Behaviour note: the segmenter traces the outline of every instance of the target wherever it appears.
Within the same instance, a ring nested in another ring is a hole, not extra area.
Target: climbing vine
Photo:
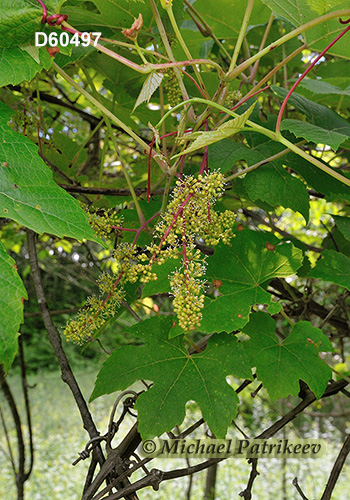
[[[314,401],[341,391],[348,383],[347,302],[350,228],[348,155],[350,141],[348,77],[335,76],[347,67],[350,12],[346,2],[316,7],[312,1],[223,0],[219,10],[214,0],[121,0],[117,2],[102,0],[17,0],[16,5],[6,0],[0,8],[0,156],[0,273],[6,299],[0,303],[0,363],[7,374],[15,358],[26,299],[24,259],[29,259],[41,314],[65,380],[75,395],[79,392],[60,343],[60,337],[88,349],[98,344],[106,357],[93,388],[91,399],[119,390],[128,394],[119,424],[113,421],[120,399],[114,405],[107,434],[100,436],[84,401],[75,396],[90,440],[80,459],[92,458],[93,470],[99,462],[102,473],[88,476],[82,499],[134,497],[137,490],[150,485],[157,489],[161,482],[181,474],[146,470],[142,480],[133,481],[133,472],[148,463],[140,460],[136,466],[129,461],[141,441],[176,431],[179,437],[188,435],[177,428],[184,423],[187,401],[195,401],[206,425],[217,438],[225,438],[238,414],[239,393],[249,384],[258,384],[272,402],[284,397],[303,398],[284,418],[260,434],[269,438]],[[95,285],[78,311],[59,332],[51,320],[42,284],[37,254],[63,241],[78,263],[84,248],[88,248],[88,265],[98,271]],[[138,419],[119,451],[111,443],[126,413]],[[109,350],[103,345],[122,317],[123,332],[131,344]],[[333,306],[317,299],[318,287],[339,286],[344,294]],[[240,495],[249,499],[257,471],[255,461],[248,486]],[[183,476],[219,462],[212,459],[195,468],[189,466]],[[324,208],[318,219],[312,212],[315,202]],[[142,391],[130,390],[131,384],[143,383]],[[332,491],[326,489],[322,499],[330,498]],[[27,229],[27,242],[22,239],[23,228]],[[106,440],[106,458],[101,445]]]

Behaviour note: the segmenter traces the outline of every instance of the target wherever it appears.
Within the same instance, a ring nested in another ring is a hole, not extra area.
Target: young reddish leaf
[[[195,400],[200,406],[203,417],[207,422],[212,432],[218,437],[224,437],[229,426],[237,411],[238,396],[226,380],[226,375],[235,375],[239,377],[250,378],[251,374],[244,351],[235,336],[223,334],[212,336],[204,352],[190,355],[179,337],[169,340],[169,331],[172,326],[173,318],[164,318],[154,317],[128,328],[128,333],[143,338],[146,345],[141,347],[127,346],[114,351],[105,363],[98,375],[91,400],[108,393],[125,389],[135,382],[142,379],[151,380],[155,385],[139,396],[136,405],[138,412],[139,430],[143,439],[152,438],[172,429],[176,425],[181,424],[185,416],[185,406],[188,400]]]

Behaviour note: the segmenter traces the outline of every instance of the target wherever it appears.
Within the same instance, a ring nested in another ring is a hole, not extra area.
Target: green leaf
[[[305,79],[300,82],[299,86],[304,88],[314,94],[319,95],[324,95],[322,94],[328,95],[332,94],[337,95],[343,95],[350,96],[350,85],[344,90],[337,86],[333,85],[330,83],[322,80],[314,79],[308,78],[310,79]]]
[[[142,298],[148,297],[154,295],[162,293],[171,292],[169,277],[176,269],[181,267],[182,263],[179,258],[177,259],[171,259],[166,260],[161,266],[153,265],[152,272],[156,273],[158,279],[155,281],[151,281],[145,284],[142,293]]]
[[[343,118],[334,111],[326,106],[312,101],[294,92],[289,99],[288,103],[296,107],[300,111],[306,115],[311,124],[318,126],[322,124],[324,129],[346,135],[345,136],[350,138],[350,125],[348,121]],[[287,90],[272,84],[271,88],[278,96],[284,99],[287,94]]]
[[[219,39],[236,39],[239,33],[244,15],[247,3],[246,1],[228,0],[220,0],[219,5],[217,0],[196,0],[194,7],[204,18]],[[265,23],[267,23],[269,18],[269,10],[260,2],[256,2],[251,16],[249,21],[250,25]]]
[[[244,351],[235,337],[224,334],[212,336],[206,348],[202,353],[189,355],[180,338],[168,340],[168,336],[172,323],[172,318],[161,318],[155,317],[130,327],[128,333],[144,339],[145,345],[141,347],[127,346],[114,351],[104,364],[97,377],[94,390],[90,399],[119,390],[124,390],[136,381],[143,379],[153,381],[154,386],[139,396],[135,407],[138,411],[139,430],[143,439],[150,439],[172,429],[176,425],[180,425],[185,418],[185,405],[190,400],[194,400],[199,404],[204,419],[218,438],[225,436],[227,429],[237,412],[238,396],[226,380],[227,374],[250,379],[251,374]]]
[[[345,217],[333,215],[332,216],[339,230],[343,235],[346,239],[350,241],[350,219],[349,217]]]
[[[52,173],[38,155],[37,146],[25,137],[8,127],[7,122],[12,113],[11,109],[0,102],[0,217],[10,218],[39,233],[46,232],[60,237],[67,236],[80,240],[84,238],[95,241],[99,241],[94,232],[90,227],[85,213],[80,207],[77,201],[57,185],[53,180]]]
[[[17,340],[19,333],[19,327],[23,320],[23,300],[28,298],[24,285],[17,272],[15,261],[7,254],[5,249],[0,241],[0,279],[2,286],[2,291],[0,297],[0,364],[3,364],[5,372],[8,371],[12,363],[17,352],[18,345]]]
[[[332,374],[332,370],[319,356],[319,352],[334,351],[329,340],[320,329],[313,327],[310,322],[303,321],[296,324],[286,339],[282,341],[275,333],[276,326],[274,320],[266,314],[259,312],[252,316],[250,321],[243,330],[250,337],[250,341],[244,342],[243,347],[250,359],[251,366],[257,368],[257,376],[267,390],[272,401],[281,397],[285,398],[289,395],[297,396],[300,390],[299,380],[306,382],[317,398],[321,397]]]
[[[217,331],[229,332],[243,327],[248,321],[251,307],[256,304],[268,304],[268,309],[273,315],[281,309],[281,305],[272,301],[271,296],[261,285],[278,277],[286,277],[294,274],[301,265],[303,259],[301,250],[295,247],[290,243],[282,243],[273,234],[257,231],[250,231],[246,229],[237,234],[231,245],[218,248],[208,262],[207,279],[211,281],[215,280],[223,282],[219,289],[220,296],[213,300],[206,298],[201,325],[201,332],[211,333]],[[225,266],[221,265],[225,261]]]
[[[286,119],[281,122],[281,130],[287,130],[293,133],[297,137],[301,137],[316,144],[321,143],[330,146],[336,152],[340,145],[350,136],[339,133],[333,130],[328,130],[318,126],[305,122],[297,120],[291,119]]]
[[[187,148],[179,154],[173,156],[172,158],[174,158],[187,154],[231,136],[239,132],[244,126],[246,122],[249,118],[254,108],[256,103],[254,103],[248,110],[238,117],[232,120],[227,121],[216,129],[212,131],[208,132],[199,132],[197,137],[193,143]]]
[[[261,285],[276,277],[286,277],[295,273],[302,266],[302,251],[296,248],[290,243],[283,243],[271,234],[259,231],[246,230],[237,233],[230,246],[226,246],[216,249],[213,257],[208,260],[208,267],[206,276],[208,281],[216,280],[223,283],[218,289],[220,294],[214,301],[206,297],[201,324],[201,332],[211,333],[217,331],[224,331],[229,332],[243,327],[248,321],[251,307],[256,304],[268,304],[268,310],[273,314],[280,310],[280,304],[273,302],[270,295]]]
[[[302,176],[309,186],[322,193],[326,196],[328,200],[346,199],[350,200],[350,195],[348,186],[345,185],[336,179],[330,176],[306,160],[296,155],[290,153],[284,157],[284,163]]]
[[[349,9],[349,3],[345,0],[333,0],[328,2],[321,0],[262,0],[274,13],[286,20],[296,27],[298,27],[318,17],[331,12],[345,9]],[[320,24],[313,28],[306,30],[303,34],[304,39],[310,49],[321,51],[344,29],[344,25],[340,25],[337,16],[336,18]],[[349,58],[349,41],[346,34],[328,52],[328,54]]]
[[[0,87],[10,84],[15,85],[22,83],[24,81],[31,81],[37,73],[41,72],[43,68],[47,70],[51,67],[53,59],[49,55],[45,47],[39,48],[38,52],[40,60],[39,64],[28,51],[27,45],[22,47],[5,49],[0,49]]]
[[[318,260],[316,266],[309,272],[308,277],[319,278],[325,281],[331,282],[344,287],[350,290],[350,258],[340,253],[333,250],[326,250],[322,252],[322,258]]]
[[[267,165],[263,165],[254,171],[246,175],[243,183],[248,195],[252,201],[260,200],[265,202],[274,207],[279,205],[286,208],[290,208],[301,213],[307,222],[309,218],[309,196],[306,187],[302,181],[296,177],[292,175],[276,161],[271,162]]]
[[[83,0],[81,3],[84,5],[67,5],[64,10],[73,26],[81,31],[102,31],[104,36],[107,29],[110,28],[121,36],[118,37],[124,41],[125,37],[121,34],[121,30],[125,28],[130,28],[135,19],[141,13],[143,17],[143,32],[152,32],[153,24],[154,23],[151,10],[148,2],[124,0],[90,0],[98,8],[98,13],[86,9]]]
[[[309,196],[305,185],[297,178],[289,173],[282,165],[287,157],[284,157],[259,167],[254,171],[247,174],[243,181],[244,188],[252,201],[260,200],[274,207],[278,205],[288,208],[301,213],[307,222],[309,215]],[[245,160],[248,167],[265,160],[271,156],[281,152],[285,149],[282,145],[270,140],[251,148],[243,144],[234,142],[228,139],[226,139],[209,147],[209,162],[212,169],[220,169],[223,173],[232,169],[237,161],[241,160]]]
[[[12,48],[27,42],[34,41],[34,35],[35,31],[42,31],[43,27],[41,23],[43,12],[42,8],[36,0],[2,0],[0,10],[0,48]],[[45,4],[48,10],[48,16],[59,12],[60,8],[66,0],[45,0]]]
[[[140,93],[134,106],[133,111],[143,102],[147,101],[148,103],[153,94],[160,85],[163,79],[164,75],[165,74],[153,72],[147,77],[143,85]]]
[[[219,143],[209,146],[209,163],[212,169],[219,169],[223,174],[232,169],[239,160],[244,160],[247,162],[247,166],[250,166],[261,161],[263,159],[263,155],[258,152],[255,148],[250,148],[243,144],[238,142],[234,142],[229,139],[224,139]],[[277,145],[276,151],[271,151],[270,155],[280,151],[283,149],[277,142],[272,142],[272,145]]]

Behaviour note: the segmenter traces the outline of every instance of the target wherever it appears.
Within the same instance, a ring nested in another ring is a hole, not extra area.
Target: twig
[[[246,216],[256,220],[257,221],[261,224],[270,227],[273,231],[278,233],[285,237],[293,239],[295,239],[295,237],[289,233],[281,229],[267,221],[266,221],[253,211],[243,208],[243,212]],[[319,248],[299,240],[308,250],[320,253],[322,252],[322,248]]]
[[[101,195],[124,196],[131,196],[130,190],[121,188],[112,188],[92,187],[88,187],[77,185],[72,185],[60,184],[58,185],[67,191],[67,192],[76,193],[94,194]],[[137,196],[143,195],[147,193],[147,188],[135,188],[134,190]],[[160,188],[152,192],[152,195],[160,195],[164,193],[164,189]]]
[[[132,308],[126,301],[122,300],[121,303],[121,305],[125,307],[130,314],[138,321],[142,321],[142,319],[140,317]]]
[[[7,444],[8,452],[8,456],[4,449],[2,449],[3,453],[7,455],[11,464],[12,469],[15,477],[16,473],[16,467],[15,463],[14,456],[10,439],[10,437],[1,405],[0,406],[0,417],[2,424]]]
[[[26,369],[24,357],[22,336],[20,335],[18,339],[19,354],[19,358],[21,371],[21,377],[22,387],[25,405],[25,409],[28,429],[29,437],[29,442],[30,460],[28,470],[24,474],[24,482],[28,479],[32,471],[34,459],[33,433],[31,414],[29,399],[28,394],[28,385],[26,375]]]
[[[292,420],[306,408],[312,404],[316,399],[315,395],[309,390],[301,402],[267,429],[257,436],[256,435],[256,439],[267,439],[271,437],[275,434],[281,429],[288,423]],[[329,384],[321,398],[327,397],[336,394],[349,384],[345,381],[340,379],[340,381]]]
[[[295,487],[303,500],[308,500],[308,499],[303,492],[300,486],[299,486],[297,477],[295,477],[292,482],[292,483]]]
[[[244,500],[251,500],[252,496],[252,489],[254,482],[256,478],[260,473],[258,472],[257,467],[258,459],[254,458],[248,459],[248,463],[251,463],[252,467],[249,478],[247,486],[247,488],[239,493],[239,497],[240,496],[244,498]]]
[[[74,308],[70,309],[66,309],[50,311],[50,315],[52,316],[56,316],[66,314],[73,314],[80,310],[82,308]],[[36,311],[38,312],[24,312],[24,316],[25,318],[34,317],[38,317],[42,316],[42,312],[40,311]]]
[[[337,482],[342,469],[346,459],[350,451],[350,435],[348,435],[342,447],[334,464],[331,472],[326,486],[323,494],[320,500],[330,500],[332,497],[332,493],[335,486]]]
[[[96,427],[81,391],[75,378],[63,349],[61,339],[58,331],[52,320],[41,280],[40,271],[37,258],[34,232],[28,229],[27,233],[28,249],[31,272],[39,305],[49,340],[58,360],[61,370],[61,375],[62,379],[69,387],[73,395],[79,410],[85,430],[89,433],[90,438],[97,437],[99,434]],[[97,459],[101,466],[104,462],[104,456],[100,447],[96,447],[95,451]]]
[[[22,429],[22,425],[21,421],[15,401],[10,388],[5,378],[5,373],[2,365],[0,365],[0,385],[9,406],[15,426],[16,431],[18,454],[18,465],[16,468],[15,475],[17,491],[17,496],[19,500],[23,500],[23,487],[25,480],[25,448]]]

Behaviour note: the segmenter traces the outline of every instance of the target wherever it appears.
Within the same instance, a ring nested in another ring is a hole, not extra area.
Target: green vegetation
[[[208,500],[237,493],[246,500],[265,497],[334,499],[344,479],[340,474],[350,453],[350,438],[346,422],[349,413],[350,211],[350,95],[349,66],[350,9],[347,1],[325,2],[308,0],[190,0],[46,0],[4,0],[0,7],[0,350],[1,424],[18,500],[25,500],[25,492],[52,497],[51,481],[55,482],[58,497],[74,496],[83,500],[134,500],[138,497],[182,496],[189,477],[198,474],[186,496]],[[319,462],[327,471],[312,484],[308,474],[314,465],[282,460],[275,469],[256,458],[237,466],[240,483],[230,487],[230,460],[207,457],[198,463],[173,464],[137,456],[142,441],[156,437],[210,436],[289,439],[295,432],[303,439],[320,435],[333,443],[331,454]],[[24,405],[18,405],[18,375],[24,395]],[[58,371],[68,388],[52,382]],[[75,456],[89,461],[70,468]],[[26,377],[34,377],[37,388],[30,390]],[[51,469],[44,488],[38,484]],[[6,471],[6,491],[11,480]],[[267,489],[261,479],[266,472]]]

